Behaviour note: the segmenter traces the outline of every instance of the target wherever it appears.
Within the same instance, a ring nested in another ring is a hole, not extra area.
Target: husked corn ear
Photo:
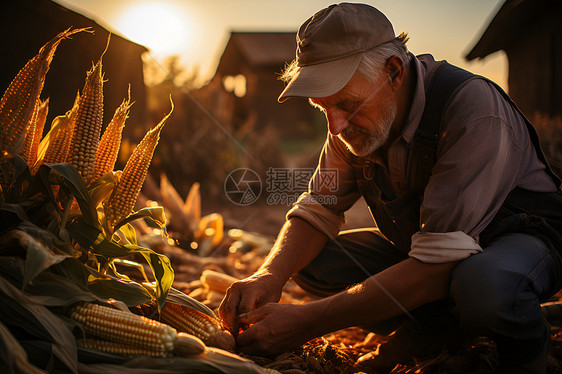
[[[202,353],[206,350],[206,347],[202,340],[192,335],[183,332],[179,332],[176,339],[175,343],[174,352],[175,355],[184,357],[187,356],[196,355]]]
[[[20,152],[20,156],[26,161],[31,169],[36,162],[39,144],[42,136],[48,111],[49,97],[45,100],[38,100],[31,122],[31,123],[26,135],[24,147]]]
[[[103,88],[102,63],[101,58],[87,74],[85,84],[78,103],[76,114],[73,134],[68,155],[66,161],[75,166],[82,177],[86,185],[88,185],[94,170],[97,149],[100,139],[103,117]]]
[[[111,341],[104,340],[98,339],[83,339],[77,342],[79,345],[85,348],[93,349],[104,352],[128,357],[134,357],[146,355],[156,357],[164,357],[168,354],[164,351],[155,351],[153,350],[126,344],[118,343]]]
[[[165,324],[141,316],[104,306],[88,303],[83,304],[79,304],[73,308],[70,314],[71,318],[81,323],[84,327],[86,333],[107,340],[137,347],[149,350],[154,355],[161,356],[173,351],[177,334],[175,329]]]
[[[122,132],[130,109],[132,105],[130,102],[130,90],[129,92],[129,97],[123,101],[121,105],[117,108],[111,121],[105,130],[102,136],[97,149],[94,170],[91,179],[92,182],[109,172],[113,171],[115,163],[117,159],[121,142]]]
[[[185,332],[193,335],[201,339],[202,341],[207,342],[211,339],[213,335],[221,329],[220,322],[217,320],[203,313],[183,305],[167,302],[161,312],[162,321],[168,324],[181,332]]]
[[[207,269],[202,272],[200,279],[206,288],[210,290],[225,294],[228,288],[235,282],[239,280],[239,279],[229,275],[208,269]]]
[[[41,164],[48,163],[62,163],[66,161],[74,128],[74,120],[78,106],[79,94],[77,94],[72,109],[63,116],[59,116],[54,119],[49,132],[39,144],[37,160],[33,169],[35,173]]]
[[[25,140],[26,134],[31,122],[36,105],[43,87],[45,77],[48,71],[56,49],[62,40],[78,32],[84,31],[86,29],[78,29],[72,30],[68,29],[60,33],[44,45],[39,51],[37,55],[27,62],[9,85],[0,102],[0,155],[14,155],[18,154]]]
[[[35,105],[33,113],[29,121],[28,127],[25,133],[25,137],[22,146],[19,151],[18,155],[24,160],[28,163],[29,156],[31,149],[32,144],[35,131],[35,119],[37,115],[38,107],[38,100]]]
[[[158,142],[160,133],[166,121],[173,111],[173,104],[172,109],[160,122],[157,126],[147,132],[147,133],[132,153],[126,164],[119,181],[112,192],[105,207],[105,213],[108,224],[112,228],[130,214],[133,208],[139,193],[144,182],[152,159],[155,148]]]

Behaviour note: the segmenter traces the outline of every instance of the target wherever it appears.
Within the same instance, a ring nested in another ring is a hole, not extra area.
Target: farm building
[[[556,117],[562,115],[562,25],[562,2],[553,0],[506,0],[490,23],[480,39],[466,56],[466,60],[481,59],[497,51],[504,50],[507,56],[509,65],[509,74],[508,83],[510,95],[526,115],[531,117],[537,114],[550,117]]]
[[[4,91],[21,68],[36,54],[43,44],[62,31],[70,27],[77,28],[90,27],[95,33],[80,33],[73,36],[71,40],[63,41],[58,48],[48,73],[42,95],[43,99],[50,97],[50,106],[47,124],[56,116],[63,114],[72,107],[77,90],[81,90],[84,84],[86,73],[99,58],[106,47],[109,31],[92,20],[68,9],[50,0],[19,0],[0,2],[0,31],[5,36],[0,43],[2,49],[9,52],[9,58],[0,58],[0,90]],[[108,123],[113,115],[114,111],[126,96],[130,83],[131,97],[134,102],[125,131],[140,127],[144,133],[146,117],[146,97],[141,56],[148,49],[112,33],[108,50],[103,57],[104,77],[106,81],[104,85],[104,125]]]
[[[291,100],[283,104],[277,103],[277,98],[283,89],[283,82],[278,79],[283,67],[295,58],[296,45],[295,32],[232,32],[220,59],[213,81],[222,81],[226,90],[231,91],[235,97],[232,119],[233,127],[245,126],[262,129],[267,126],[273,126],[281,132],[281,136],[298,136],[307,137],[314,136],[314,128],[311,124],[319,114],[304,100]]]

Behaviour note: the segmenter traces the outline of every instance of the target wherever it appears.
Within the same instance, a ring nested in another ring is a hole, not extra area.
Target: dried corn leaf
[[[162,197],[162,203],[165,209],[169,211],[171,215],[169,218],[174,226],[175,231],[182,233],[182,236],[186,237],[190,237],[193,235],[194,229],[197,225],[197,222],[190,221],[190,217],[186,214],[186,210],[184,208],[184,203],[179,194],[167,177],[163,172],[160,179],[160,193]]]
[[[50,352],[44,352],[45,354],[54,356],[59,359],[69,372],[77,373],[77,353],[75,339],[71,332],[62,321],[45,307],[32,301],[5,279],[0,277],[0,292],[3,300],[0,304],[0,321],[7,326],[17,326],[26,330],[29,335],[39,341],[47,343],[47,347],[50,348]]]
[[[6,326],[0,322],[0,344],[3,348],[0,352],[0,366],[11,373],[18,373],[41,374],[46,373],[46,372],[29,363],[27,355],[25,351]]]

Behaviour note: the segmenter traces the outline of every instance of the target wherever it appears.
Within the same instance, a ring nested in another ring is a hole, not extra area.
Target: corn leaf
[[[24,210],[21,205],[17,204],[8,203],[4,203],[0,208],[0,222],[2,223],[1,227],[6,228],[12,225],[17,224],[23,221],[29,220],[29,218]]]
[[[75,339],[70,330],[65,326],[63,322],[45,307],[30,300],[9,282],[0,276],[0,293],[2,296],[2,301],[0,304],[0,321],[8,327],[12,326],[24,329],[29,335],[36,339],[29,339],[30,341],[37,340],[47,342],[50,349],[49,354],[57,358],[66,368],[68,372],[77,373],[77,353]]]
[[[87,289],[87,287],[76,281],[54,273],[51,271],[58,266],[68,266],[68,261],[73,259],[68,259],[61,265],[55,265],[47,271],[42,272],[35,278],[33,282],[26,287],[25,292],[27,298],[42,305],[51,306],[62,306],[69,305],[78,301],[91,301],[100,299]],[[20,288],[23,282],[25,263],[23,259],[19,257],[2,257],[2,261],[0,261],[0,274],[16,287]]]
[[[121,301],[130,307],[139,305],[150,302],[153,299],[151,294],[146,289],[146,288],[135,282],[131,281],[117,280],[119,279],[107,276],[104,278],[92,278],[89,284],[89,289],[99,297],[106,299],[112,298]]]
[[[187,306],[191,308],[199,311],[213,318],[217,318],[216,314],[208,307],[204,304],[184,293],[172,287],[171,287],[169,291],[167,297],[165,301]]]
[[[45,135],[39,144],[37,158],[37,162],[41,162],[44,157],[47,150],[52,141],[54,141],[60,132],[70,119],[70,111],[64,115],[55,117],[52,122],[49,132]]]
[[[67,189],[76,199],[79,205],[84,219],[89,225],[98,226],[97,215],[92,201],[84,183],[78,171],[71,165],[66,163],[60,164],[45,164],[40,167],[36,175],[44,190],[47,191],[54,202],[54,197],[52,193],[50,179],[51,171],[55,171],[55,175],[61,176],[62,180],[58,184]]]
[[[7,188],[3,191],[4,195],[4,198],[10,201],[17,202],[25,199],[27,190],[31,181],[31,174],[27,163],[19,155],[5,160],[1,164],[1,171],[3,174],[3,180],[8,181],[8,183],[3,187]]]
[[[80,367],[81,372],[105,374],[111,372],[117,372],[125,374],[171,374],[176,373],[221,374],[260,374],[271,373],[248,359],[242,357],[213,347],[208,347],[206,352],[192,357],[180,357],[158,358],[146,356],[142,356],[129,359],[125,359],[119,356],[86,349],[79,347]]]
[[[120,231],[128,242],[128,244],[138,245],[136,234],[136,232],[134,228],[131,224],[128,223],[120,227],[118,231]]]
[[[47,244],[43,243],[33,236],[21,230],[12,230],[11,232],[14,237],[18,239],[20,245],[25,248],[27,253],[25,270],[23,282],[24,287],[36,277],[39,273],[53,265],[61,262],[66,258],[71,256],[67,254],[63,255],[53,253]]]
[[[161,227],[163,231],[167,234],[166,229],[166,218],[164,208],[160,206],[155,207],[151,207],[143,208],[127,216],[124,220],[120,222],[115,226],[114,231],[116,231],[122,226],[135,220],[143,218],[148,218]]]
[[[88,189],[93,205],[97,207],[106,200],[108,199],[112,192],[115,185],[119,180],[120,176],[122,172],[118,171],[116,172],[110,172],[97,179]]]
[[[174,279],[174,272],[170,260],[165,256],[157,253],[150,249],[142,247],[137,245],[130,244],[124,246],[132,251],[139,253],[143,256],[151,268],[156,282],[156,296],[159,308],[163,307],[165,303],[167,295]]]
[[[123,245],[107,239],[100,229],[88,225],[80,219],[78,219],[69,224],[68,229],[81,246],[90,250],[93,254],[102,256],[108,260],[125,257],[133,253],[138,253],[143,256],[151,268],[157,284],[156,295],[159,305],[163,306],[166,296],[174,278],[174,272],[169,259],[165,256],[157,253],[150,249],[133,244]],[[118,299],[115,295],[110,297]]]
[[[4,370],[10,373],[18,373],[41,374],[46,372],[36,367],[29,363],[27,354],[20,344],[5,325],[0,322],[0,344],[3,348],[0,352],[0,366],[4,368]]]

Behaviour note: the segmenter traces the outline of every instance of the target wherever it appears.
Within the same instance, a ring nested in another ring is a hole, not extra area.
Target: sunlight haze
[[[121,0],[56,0],[61,4],[95,20],[103,26],[149,48],[154,59],[161,62],[166,55],[180,55],[180,61],[189,71],[198,68],[203,79],[210,79],[214,73],[231,31],[296,31],[303,22],[317,11],[333,3],[325,0],[288,0],[284,1],[254,0],[171,0],[149,1]],[[470,71],[489,77],[507,89],[507,61],[503,52],[495,53],[482,61],[467,62],[464,57],[477,41],[504,0],[378,0],[380,1],[365,1],[381,10],[392,21],[396,34],[403,30],[409,34],[408,48],[415,54],[430,53],[437,59],[445,59]]]

